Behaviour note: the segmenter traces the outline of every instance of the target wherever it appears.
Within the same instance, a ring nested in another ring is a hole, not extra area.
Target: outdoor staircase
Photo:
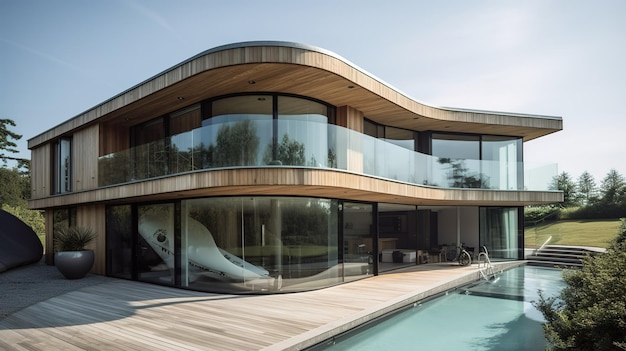
[[[602,248],[577,246],[551,245],[546,245],[538,249],[526,258],[529,265],[543,266],[547,267],[572,268],[578,268],[582,267],[582,258],[588,255],[593,255],[601,253],[606,250]]]

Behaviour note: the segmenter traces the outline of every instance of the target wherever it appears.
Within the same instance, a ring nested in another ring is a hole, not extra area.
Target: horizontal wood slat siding
[[[519,206],[531,204],[550,203],[562,201],[562,192],[503,191],[475,189],[443,189],[426,187],[368,177],[356,174],[323,169],[257,168],[233,169],[198,172],[152,180],[39,199],[29,200],[30,208],[45,208],[103,202],[111,203],[116,202],[149,201],[186,197],[252,195],[269,195],[310,196],[356,200],[424,205],[457,205],[474,206],[478,205]]]
[[[502,113],[487,113],[480,111],[451,111],[425,105],[411,99],[343,60],[312,49],[283,46],[255,46],[228,49],[203,55],[175,67],[29,140],[28,145],[32,148],[97,120],[102,117],[119,118],[125,113],[133,109],[132,105],[151,108],[155,111],[168,112],[214,95],[232,92],[263,91],[291,92],[318,98],[338,106],[349,105],[361,111],[370,118],[384,124],[417,130],[434,129],[439,126],[447,126],[449,130],[480,132],[472,128],[491,128],[492,132],[507,135],[524,135],[527,140],[563,129],[561,119],[513,115]],[[201,85],[210,85],[213,89],[203,90]],[[177,96],[185,96],[184,101],[177,101]],[[258,83],[253,85],[246,83],[252,79]],[[348,89],[347,85],[354,85],[354,89]]]

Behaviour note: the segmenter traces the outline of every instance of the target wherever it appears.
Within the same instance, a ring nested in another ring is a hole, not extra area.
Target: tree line
[[[556,209],[561,219],[612,219],[626,217],[626,178],[615,169],[611,169],[602,180],[598,184],[594,178],[588,171],[584,171],[576,180],[567,172],[563,172],[553,177],[549,189],[563,191],[564,197],[564,201],[559,204],[541,208],[530,209],[526,214],[536,212],[536,217],[550,213]]]
[[[43,211],[38,211],[28,210],[27,201],[30,197],[31,192],[30,173],[30,160],[13,156],[18,153],[16,141],[20,140],[22,136],[9,129],[16,126],[15,121],[8,119],[0,119],[0,160],[2,164],[0,168],[0,208],[14,215],[30,226],[39,235],[44,235],[45,229]],[[9,161],[13,164],[10,168]]]

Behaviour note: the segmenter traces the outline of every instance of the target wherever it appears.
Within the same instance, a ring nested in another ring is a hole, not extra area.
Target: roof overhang
[[[336,106],[350,106],[363,112],[366,117],[382,124],[419,131],[443,131],[500,135],[523,137],[525,141],[544,136],[562,129],[562,119],[558,117],[437,107],[426,104],[413,99],[341,57],[326,50],[300,44],[283,42],[247,42],[218,47],[199,54],[129,89],[28,141],[28,147],[32,149],[43,143],[95,123],[104,122],[122,126],[136,124],[203,100],[217,96],[236,93],[271,92],[295,94],[315,98]]]

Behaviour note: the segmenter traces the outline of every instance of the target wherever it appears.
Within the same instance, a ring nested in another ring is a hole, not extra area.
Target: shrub
[[[622,218],[617,237],[613,239],[605,253],[597,256],[589,256],[584,259],[581,270],[567,271],[563,274],[566,286],[558,297],[545,297],[540,293],[540,300],[532,303],[543,315],[546,320],[544,331],[550,348],[554,350],[607,350],[626,349],[626,219]]]
[[[55,229],[53,242],[55,251],[80,251],[85,250],[85,246],[87,245],[97,237],[97,233],[93,229],[82,227],[72,227],[60,226]]]
[[[13,206],[6,204],[2,205],[2,209],[12,214],[18,218],[33,229],[34,232],[40,237],[45,235],[45,220],[43,215],[43,211],[35,210],[30,210],[24,207],[20,206]]]
[[[547,219],[554,220],[559,219],[559,214],[561,210],[557,208],[550,206],[541,206],[537,207],[526,207],[524,210],[524,221],[532,225],[533,224],[540,222]]]

